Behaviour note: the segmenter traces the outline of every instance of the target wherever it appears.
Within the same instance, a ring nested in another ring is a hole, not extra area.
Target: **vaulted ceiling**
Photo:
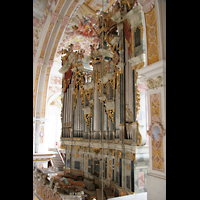
[[[96,37],[98,29],[96,25],[95,17],[103,8],[103,11],[118,0],[33,0],[33,83],[33,117],[44,117],[47,92],[48,85],[51,68],[54,62],[61,62],[61,54],[57,53],[63,48],[66,48],[69,44],[73,43],[74,49],[77,50],[84,49],[86,57],[90,55],[90,44],[98,43],[98,38]],[[154,4],[154,0],[138,0],[145,10],[151,9]],[[37,107],[36,104],[36,99],[37,101]]]

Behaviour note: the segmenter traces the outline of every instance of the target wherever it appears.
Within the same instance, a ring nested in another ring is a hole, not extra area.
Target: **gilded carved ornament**
[[[109,116],[111,119],[112,123],[114,123],[114,114],[115,110],[113,109],[108,109],[109,110],[106,110],[107,115],[108,113],[108,127],[109,125]]]
[[[115,150],[115,155],[118,160],[118,156],[120,158],[122,158],[122,152],[119,150]]]
[[[138,80],[138,73],[135,69],[135,92],[136,90],[135,95],[135,109],[136,117],[139,112],[140,108],[140,91],[138,89],[137,78]]]
[[[131,161],[134,161],[135,163],[135,153],[131,153]]]
[[[60,149],[66,149],[67,146],[63,144],[61,144],[60,147]]]
[[[130,165],[128,163],[126,166],[127,171],[128,170],[130,170]]]
[[[140,69],[144,67],[144,62],[142,62],[136,65],[133,65],[132,68],[132,70],[136,70]]]
[[[108,153],[106,148],[104,151],[105,151],[105,155],[109,154]]]
[[[77,158],[81,158],[83,156],[80,154],[74,154],[74,157]]]
[[[142,137],[139,131],[139,125],[138,121],[136,121],[137,125],[137,146],[140,146],[142,143]]]
[[[75,148],[78,154],[79,150],[83,147],[79,146],[73,146],[74,150]]]
[[[126,157],[129,158],[130,157],[130,153],[128,152],[126,152]]]
[[[67,146],[67,149],[70,150],[72,149],[72,146]]]
[[[108,149],[110,153],[110,155],[114,156],[114,149]]]
[[[96,156],[97,155],[99,154],[97,153],[101,153],[103,149],[101,148],[95,148],[91,147],[92,152],[94,152]]]
[[[117,160],[115,164],[118,168],[119,166],[119,162]]]
[[[84,152],[85,152],[89,151],[89,147],[85,146],[82,147],[83,151]],[[87,159],[86,157],[85,159]]]
[[[119,95],[119,99],[120,97],[120,74],[119,69],[115,66],[114,70],[115,68],[114,72],[115,70],[114,75],[114,77],[117,82],[117,88]]]
[[[113,96],[115,96],[115,77],[114,79],[110,79],[108,80],[110,83],[111,87],[113,91]],[[108,95],[108,94],[107,93],[107,95]]]
[[[89,127],[90,118],[90,114],[84,114],[84,118],[87,126],[89,130],[90,125]]]

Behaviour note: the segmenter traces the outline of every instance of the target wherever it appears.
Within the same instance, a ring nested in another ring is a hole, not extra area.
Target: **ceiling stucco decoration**
[[[90,45],[99,43],[97,35],[98,31],[99,31],[96,24],[96,16],[101,10],[105,10],[116,1],[112,0],[103,0],[103,5],[101,0],[37,0],[33,0],[33,47],[34,69],[34,96],[33,101],[34,107],[33,112],[35,117],[35,112],[41,113],[40,117],[45,117],[45,112],[47,92],[48,85],[50,72],[52,66],[55,59],[60,59],[61,54],[56,53],[66,47],[67,47],[72,43],[74,46],[74,50],[84,49],[86,57],[90,55],[91,51]],[[154,0],[138,0],[138,3],[143,6],[143,10],[145,13],[152,9],[154,4]],[[45,83],[40,85],[39,79],[44,62],[49,66],[44,66],[49,69],[43,69],[45,71]],[[39,90],[43,91],[42,98],[37,100],[37,104],[43,104],[39,106],[43,112],[36,111],[36,97]],[[55,25],[59,22],[58,26]]]
[[[61,40],[57,51],[59,51],[63,48],[65,48],[71,44],[71,42],[74,46],[74,50],[85,49],[85,55],[89,56],[91,52],[90,45],[91,44],[97,44],[99,41],[98,36],[97,38],[98,32],[98,27],[96,18],[96,14],[102,9],[102,0],[85,0],[84,2],[76,7],[72,13],[68,22],[65,29],[64,34]],[[104,7],[105,9],[109,4],[107,0],[105,0]],[[58,54],[56,54],[56,57],[61,56]]]
[[[48,15],[52,15],[51,5],[53,0],[33,0],[33,59],[34,59],[36,54],[39,42],[40,34],[41,36],[41,31],[43,26],[46,21]]]

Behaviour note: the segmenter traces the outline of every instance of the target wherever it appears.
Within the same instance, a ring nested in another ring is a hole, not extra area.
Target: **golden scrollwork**
[[[84,118],[87,126],[89,129],[90,116],[90,114],[84,114]]]
[[[81,100],[83,107],[85,104],[85,91],[83,87],[80,87],[80,94]]]
[[[91,93],[90,89],[85,89],[84,92],[85,90],[85,95],[89,102],[91,94]]]
[[[107,149],[103,150],[105,151],[105,155],[107,155]]]
[[[114,156],[114,150],[112,149],[108,149],[110,153],[110,155]]]
[[[79,150],[83,147],[79,146],[73,146],[74,150],[75,148],[78,154]]]
[[[92,152],[94,152],[96,156],[97,155],[99,155],[97,154],[102,152],[102,148],[95,148],[91,147]]]
[[[135,107],[136,116],[139,112],[140,108],[140,91],[138,89],[137,78],[138,80],[138,73],[139,72],[135,71],[135,92],[136,90],[135,95],[135,100],[136,102],[135,103],[136,107],[135,105],[136,109]]]
[[[110,82],[112,90],[113,90],[113,96],[115,96],[115,78],[113,79],[109,79],[108,81]]]
[[[106,89],[107,94],[107,98],[108,98],[109,92],[109,82],[108,81],[105,83],[103,83],[103,87],[107,88]]]
[[[128,163],[126,166],[127,171],[128,170],[130,170],[130,165]]]
[[[129,158],[130,157],[130,153],[128,152],[126,152],[126,157]]]
[[[142,137],[139,130],[139,124],[137,120],[137,146],[140,146],[142,143]]]
[[[119,95],[120,93],[120,75],[119,70],[116,66],[115,68],[115,71],[114,76],[117,82],[117,88]]]
[[[108,170],[108,177],[111,178],[111,167],[109,167]]]
[[[120,162],[116,161],[116,166],[119,167],[119,163]]]
[[[74,154],[74,157],[77,158],[81,158],[82,157],[81,154]]]
[[[72,149],[72,146],[67,146],[67,149],[70,150]]]
[[[115,109],[107,109],[106,112],[108,115],[108,127],[109,125],[109,116],[111,119],[112,123],[114,123],[114,115]]]
[[[82,99],[82,104],[84,104],[84,89],[82,87],[85,82],[83,71],[84,70],[80,69],[78,70],[77,66],[82,66],[82,63],[78,64],[80,63],[75,63],[75,72],[73,76],[74,82],[73,89],[74,87],[73,98],[74,96],[73,103],[73,110],[75,109],[76,105],[76,103],[78,95],[78,89],[79,87]]]
[[[136,70],[140,69],[144,67],[144,62],[142,62],[136,65],[133,65],[132,68],[132,70]]]
[[[108,163],[110,165],[112,165],[112,160],[109,160]]]
[[[90,147],[85,146],[81,148],[84,150],[82,151],[87,152],[89,148]],[[88,159],[86,157],[88,156],[86,156],[85,159]]]
[[[120,150],[115,150],[115,155],[118,160],[118,156],[120,159],[122,156],[122,154]]]
[[[131,161],[134,161],[135,163],[135,153],[131,153]]]
[[[66,149],[66,145],[62,144],[60,145],[60,149]]]

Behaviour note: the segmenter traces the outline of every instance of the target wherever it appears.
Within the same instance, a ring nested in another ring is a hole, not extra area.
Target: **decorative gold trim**
[[[80,154],[74,154],[75,159],[77,156],[77,158],[81,158],[83,156]]]
[[[67,145],[61,144],[60,147],[60,149],[66,149]]]
[[[119,142],[119,140],[114,140],[114,143],[118,144]]]
[[[79,146],[73,146],[74,150],[75,148],[78,154],[79,150],[83,147]]]
[[[131,161],[134,161],[135,163],[135,153],[131,153]]]
[[[132,142],[133,141],[129,141],[125,140],[124,143],[127,144],[131,144]]]
[[[89,130],[90,125],[89,127],[90,118],[90,114],[84,114],[84,118],[87,126]]]
[[[101,148],[95,148],[91,147],[92,152],[96,153],[94,154],[97,155],[102,152],[103,149]]]
[[[127,171],[128,170],[130,170],[130,165],[128,163],[126,166]]]
[[[144,62],[142,62],[136,65],[133,65],[132,68],[132,70],[136,70],[140,69],[144,67]]]
[[[118,167],[119,167],[119,162],[117,160],[115,165]]]
[[[73,141],[82,141],[84,139],[82,138],[72,138]]]
[[[139,124],[137,120],[137,146],[140,146],[142,143],[142,137],[139,130]]]
[[[71,150],[72,148],[72,146],[70,145],[66,147],[68,148],[66,149]]]
[[[128,152],[126,152],[126,157],[129,158],[130,157],[130,153]]]
[[[135,105],[135,109],[136,117],[138,115],[140,108],[140,91],[138,89],[137,78],[138,80],[138,73],[139,72],[135,71],[135,92],[136,90],[135,95],[135,100],[136,102],[135,103],[136,107]]]
[[[97,143],[101,142],[98,140],[91,140],[91,142],[99,142]]]
[[[114,149],[108,149],[110,153],[110,155],[114,156]]]

